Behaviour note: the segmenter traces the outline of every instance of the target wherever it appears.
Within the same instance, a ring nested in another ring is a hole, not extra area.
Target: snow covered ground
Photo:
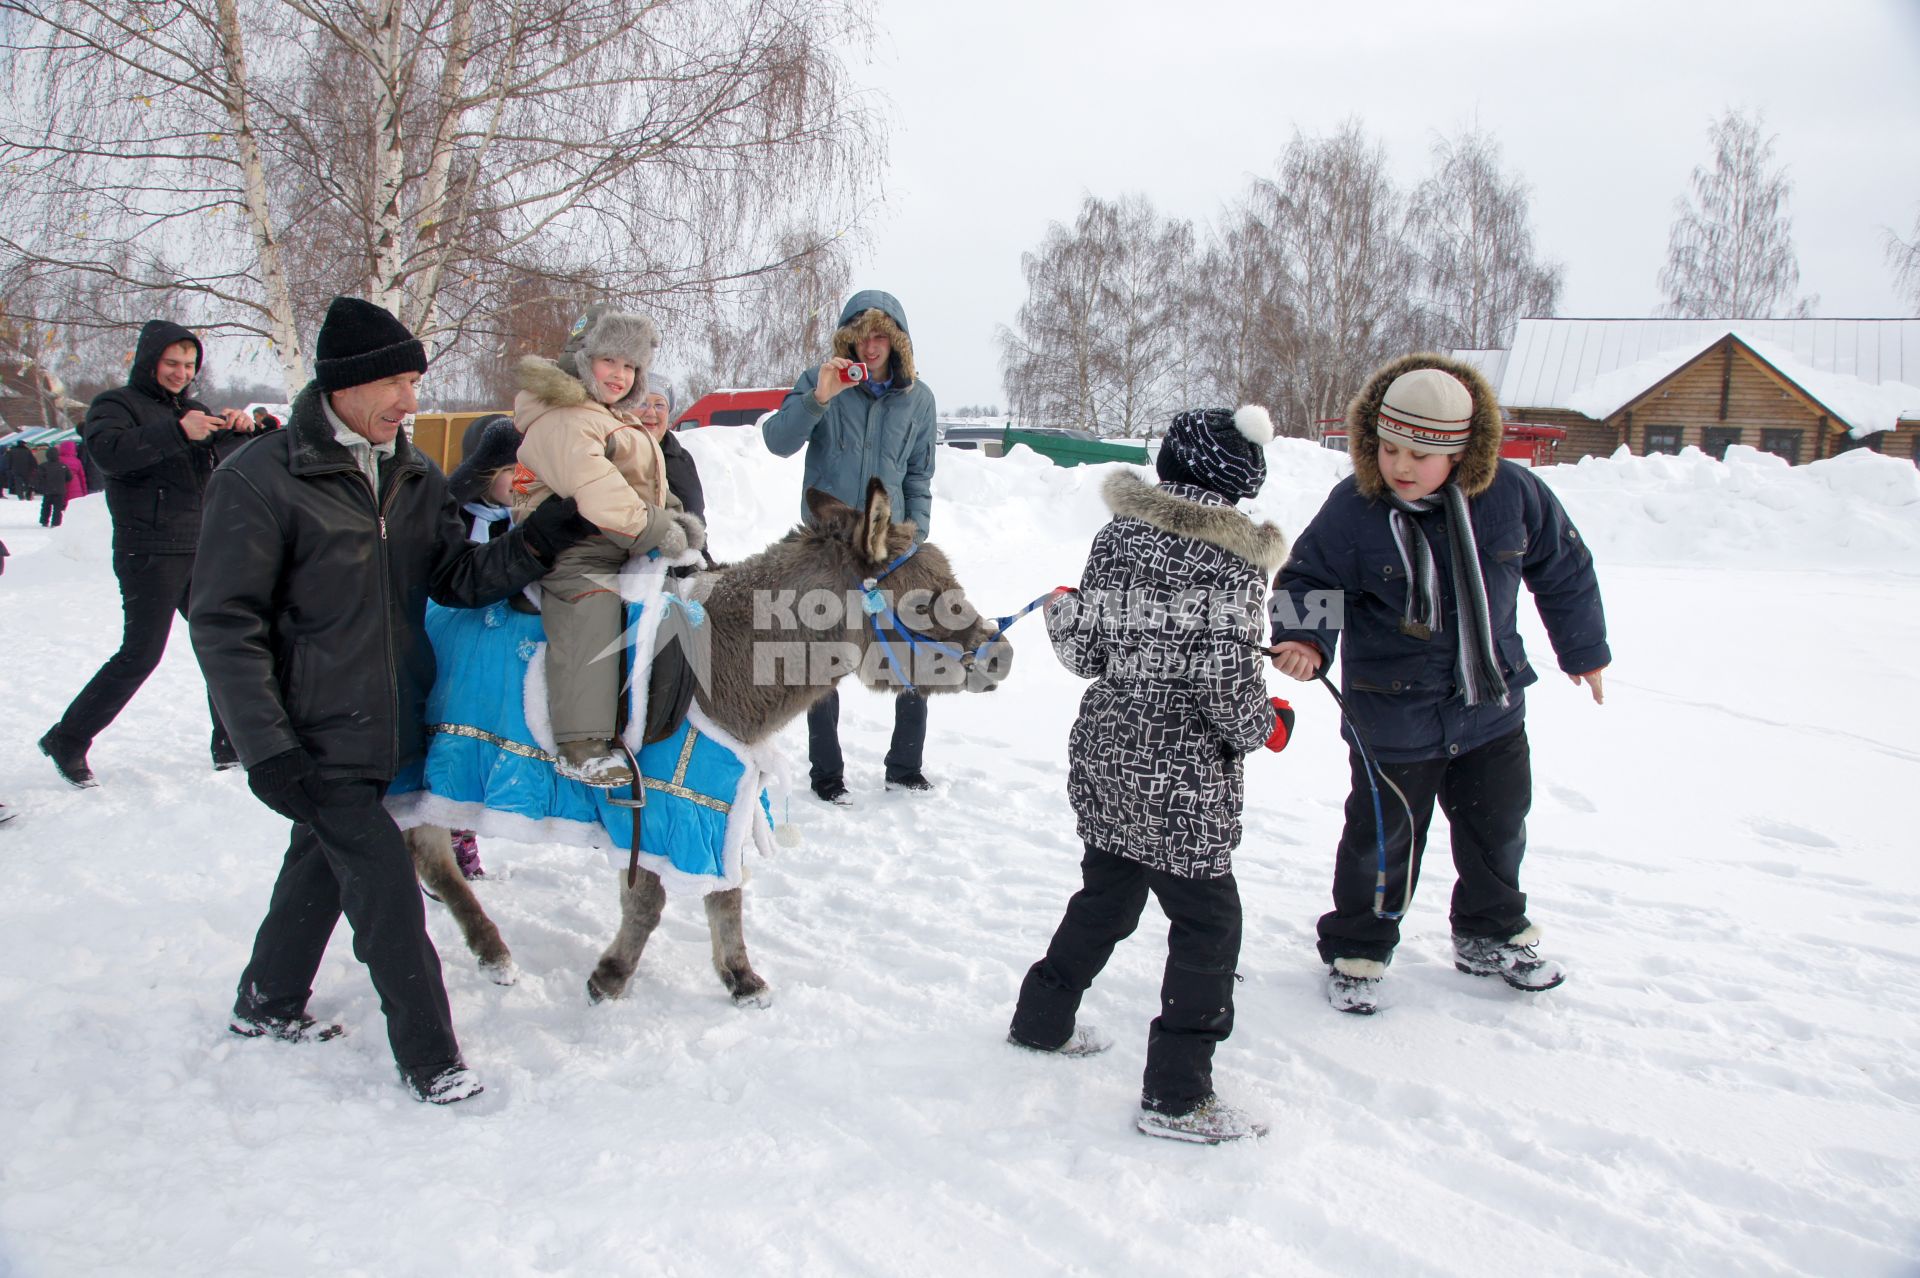
[[[35,505],[0,500],[0,533],[14,553],[0,582],[0,798],[20,814],[0,830],[0,1274],[1349,1274],[1920,1274],[1920,889],[1913,812],[1920,785],[1920,473],[1866,453],[1794,470],[1742,449],[1725,466],[1697,456],[1588,462],[1547,472],[1598,553],[1617,655],[1604,708],[1554,675],[1529,694],[1537,782],[1526,886],[1569,983],[1532,1000],[1453,971],[1447,953],[1444,856],[1433,862],[1376,1018],[1339,1017],[1323,1004],[1311,929],[1326,900],[1346,773],[1332,708],[1320,690],[1269,678],[1302,709],[1290,751],[1250,760],[1248,835],[1236,861],[1248,911],[1237,1031],[1216,1058],[1221,1092],[1270,1116],[1274,1132],[1255,1146],[1204,1150],[1141,1138],[1130,1125],[1163,949],[1153,908],[1085,1005],[1119,1044],[1091,1061],[1035,1058],[1002,1042],[1013,995],[1078,878],[1063,745],[1079,692],[1028,620],[1011,681],[995,696],[943,699],[931,715],[931,797],[882,793],[887,705],[856,691],[842,707],[855,808],[791,801],[803,843],[758,866],[748,892],[749,946],[777,995],[768,1011],[734,1009],[711,970],[698,902],[675,898],[625,1001],[589,1007],[582,983],[618,915],[602,855],[489,841],[483,897],[525,973],[506,990],[479,975],[446,915],[429,907],[464,1047],[489,1092],[449,1111],[414,1104],[395,1081],[374,996],[339,930],[313,1008],[350,1026],[344,1040],[299,1048],[232,1039],[223,1019],[285,842],[285,824],[207,763],[203,697],[182,624],[158,675],[91,753],[101,789],[67,790],[32,744],[118,639],[105,510],[88,497],[52,535],[34,527]],[[999,612],[1074,579],[1101,514],[1098,471],[948,452],[940,460],[933,529],[978,603]],[[751,431],[694,434],[722,556],[755,550],[797,516],[800,463],[767,457]],[[1333,453],[1280,441],[1259,511],[1297,532],[1344,464]]]

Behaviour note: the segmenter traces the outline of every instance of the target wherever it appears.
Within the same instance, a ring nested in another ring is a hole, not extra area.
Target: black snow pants
[[[885,778],[892,782],[922,771],[927,722],[927,698],[920,693],[907,692],[894,694],[895,724],[889,750],[884,759]],[[810,779],[816,784],[829,780],[844,780],[844,761],[838,735],[839,693],[835,689],[815,703],[808,712]]]
[[[114,551],[112,560],[123,603],[123,635],[121,645],[73,700],[54,729],[57,735],[85,749],[116,718],[160,663],[165,651],[175,613],[186,617],[195,556],[187,554],[149,554]],[[208,708],[213,727],[212,752],[217,762],[231,757],[231,748],[209,695]]]
[[[394,1058],[403,1071],[418,1078],[460,1060],[439,959],[426,929],[422,897],[401,831],[380,803],[385,787],[375,781],[331,782],[329,797],[312,823],[297,823],[249,962],[239,982],[235,1011],[238,1016],[296,1018],[304,1013],[331,934],[343,912],[350,926],[354,956],[365,965],[383,1008]]]
[[[1454,936],[1509,938],[1527,929],[1526,898],[1517,881],[1526,846],[1525,823],[1531,804],[1530,750],[1523,726],[1506,736],[1453,757],[1378,765],[1404,792],[1413,817],[1412,875],[1416,886],[1435,799],[1448,819],[1457,880],[1451,897],[1450,922]],[[1371,792],[1359,753],[1351,752],[1352,785],[1345,809],[1345,827],[1337,849],[1333,890],[1334,909],[1318,920],[1319,954],[1326,963],[1342,957],[1389,962],[1400,937],[1399,920],[1377,918],[1372,911],[1379,859]],[[1384,909],[1398,911],[1406,894],[1409,864],[1407,813],[1386,786],[1380,787],[1388,874]]]
[[[1205,879],[1184,878],[1087,846],[1082,862],[1083,887],[1072,896],[1044,958],[1028,970],[1009,1032],[1019,1043],[1050,1050],[1071,1038],[1080,1001],[1119,943],[1135,931],[1151,891],[1169,919],[1168,952],[1161,988],[1161,1012],[1150,1024],[1141,1102],[1148,1108],[1172,1115],[1186,1114],[1212,1094],[1211,1064],[1215,1045],[1230,1036],[1234,1021],[1233,989],[1242,933],[1242,911],[1234,876]]]

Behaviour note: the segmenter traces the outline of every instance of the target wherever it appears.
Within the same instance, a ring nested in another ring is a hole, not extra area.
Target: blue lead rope
[[[968,667],[1004,636],[1011,625],[1046,602],[1058,592],[1049,590],[1013,614],[992,618],[996,626],[994,632],[976,648],[965,652],[954,646],[920,635],[901,624],[895,612],[878,588],[880,583],[916,554],[921,545],[916,541],[877,574],[860,582],[864,611],[889,663],[908,692],[916,691],[908,672],[910,667],[902,664],[888,637],[889,631],[898,632],[910,655],[924,646],[949,657]]]
[[[1315,676],[1334,699],[1351,733],[1368,780],[1375,823],[1377,857],[1373,909],[1374,917],[1385,920],[1397,920],[1403,917],[1410,904],[1413,887],[1414,825],[1410,804],[1402,790],[1374,761],[1340,694],[1322,671]],[[1387,861],[1382,800],[1380,790],[1380,783],[1385,784],[1399,800],[1407,816],[1408,845],[1407,854],[1407,884],[1398,911],[1386,910]]]

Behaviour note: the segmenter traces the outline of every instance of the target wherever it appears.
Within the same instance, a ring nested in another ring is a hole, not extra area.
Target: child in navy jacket
[[[1381,367],[1348,407],[1347,424],[1355,474],[1337,484],[1294,547],[1271,596],[1273,665],[1293,678],[1312,679],[1330,662],[1339,633],[1352,781],[1334,872],[1334,908],[1318,921],[1319,955],[1329,966],[1327,997],[1341,1011],[1370,1014],[1399,936],[1398,913],[1410,897],[1435,800],[1448,817],[1457,877],[1450,912],[1456,967],[1528,991],[1549,990],[1565,978],[1558,964],[1537,955],[1540,930],[1529,921],[1518,877],[1532,792],[1523,689],[1537,679],[1516,628],[1520,583],[1531,589],[1563,672],[1602,701],[1601,671],[1610,663],[1601,599],[1590,552],[1552,492],[1524,466],[1500,460],[1501,415],[1490,385],[1473,367],[1435,354],[1414,354]],[[1373,783],[1353,736],[1356,728],[1381,777]],[[1377,891],[1383,836],[1385,892]]]

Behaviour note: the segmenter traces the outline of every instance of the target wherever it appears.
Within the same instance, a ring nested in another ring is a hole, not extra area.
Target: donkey
[[[944,553],[929,543],[916,544],[913,524],[893,524],[885,484],[872,480],[862,512],[814,489],[805,496],[812,519],[756,556],[697,575],[690,593],[704,605],[710,632],[709,676],[694,693],[712,722],[748,746],[758,745],[807,710],[849,673],[879,691],[992,691],[1011,669],[1012,647],[968,602]],[[484,972],[503,985],[515,979],[510,952],[459,872],[446,828],[422,825],[406,832],[418,876],[450,909]],[[662,913],[666,893],[658,876],[643,867],[630,885],[621,873],[621,924],[586,982],[594,1003],[623,994]],[[766,1007],[771,989],[750,964],[744,941],[740,887],[705,895],[714,967],[736,1004]],[[789,604],[811,598],[855,605],[821,610]],[[877,628],[859,602],[870,598],[885,605]]]

